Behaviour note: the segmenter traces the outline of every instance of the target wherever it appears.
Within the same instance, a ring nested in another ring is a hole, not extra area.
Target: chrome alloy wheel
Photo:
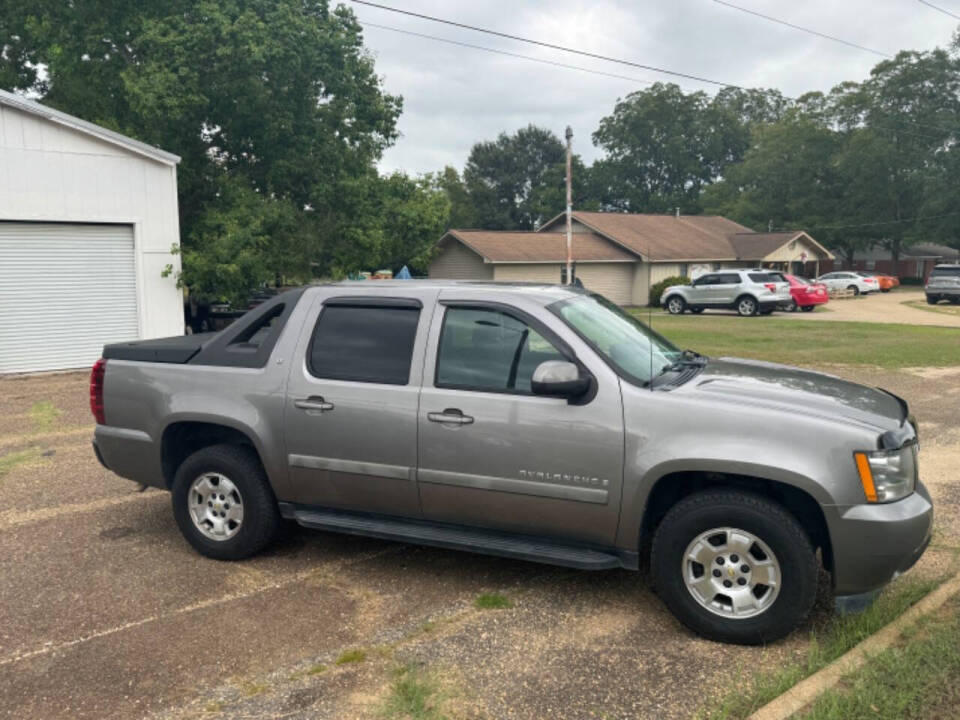
[[[243,504],[239,490],[232,481],[220,473],[208,472],[201,475],[194,480],[188,493],[188,509],[194,525],[205,537],[217,541],[229,540],[240,530],[243,520]]]
[[[684,306],[684,301],[677,297],[673,297],[668,301],[667,305],[668,311],[672,314],[679,314],[683,312]]]
[[[751,316],[756,313],[756,302],[750,298],[744,298],[739,301],[738,308],[738,313],[743,316]]]
[[[682,560],[682,576],[688,591],[700,605],[715,614],[726,618],[741,619],[757,616],[769,609],[777,598],[782,580],[779,562],[767,544],[750,532],[735,528],[724,527],[707,530],[689,544]]]

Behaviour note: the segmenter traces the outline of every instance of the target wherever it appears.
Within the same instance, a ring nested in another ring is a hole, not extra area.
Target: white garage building
[[[179,244],[176,169],[180,157],[4,91],[0,91],[0,374],[89,367],[99,357],[104,343],[177,335],[184,332],[182,295],[174,279],[180,268],[179,255],[171,254],[172,245]],[[174,273],[162,278],[162,271],[170,264]]]

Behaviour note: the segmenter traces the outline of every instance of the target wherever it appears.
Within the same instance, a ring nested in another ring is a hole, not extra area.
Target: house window
[[[566,264],[561,265],[561,284],[568,284],[567,274]],[[571,271],[574,281],[576,278],[576,264],[575,262],[571,264]]]
[[[868,270],[875,270],[876,266],[876,261],[874,260],[866,260],[865,263],[865,269]]]
[[[679,266],[679,275],[683,277],[689,277],[688,273],[689,271],[689,263],[681,263]]]

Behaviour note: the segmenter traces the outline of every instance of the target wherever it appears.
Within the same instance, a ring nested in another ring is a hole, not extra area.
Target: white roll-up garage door
[[[132,227],[127,225],[0,222],[0,373],[81,368],[89,366],[99,357],[104,344],[138,339],[138,324],[135,253]]]

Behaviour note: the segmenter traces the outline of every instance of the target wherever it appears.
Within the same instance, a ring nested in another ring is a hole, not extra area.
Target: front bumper
[[[933,522],[933,506],[928,492],[922,483],[918,483],[916,492],[900,501],[883,504],[863,504],[846,507],[836,506],[825,509],[832,544],[834,593],[839,596],[863,594],[881,587],[912,567],[920,558],[930,542]]]

